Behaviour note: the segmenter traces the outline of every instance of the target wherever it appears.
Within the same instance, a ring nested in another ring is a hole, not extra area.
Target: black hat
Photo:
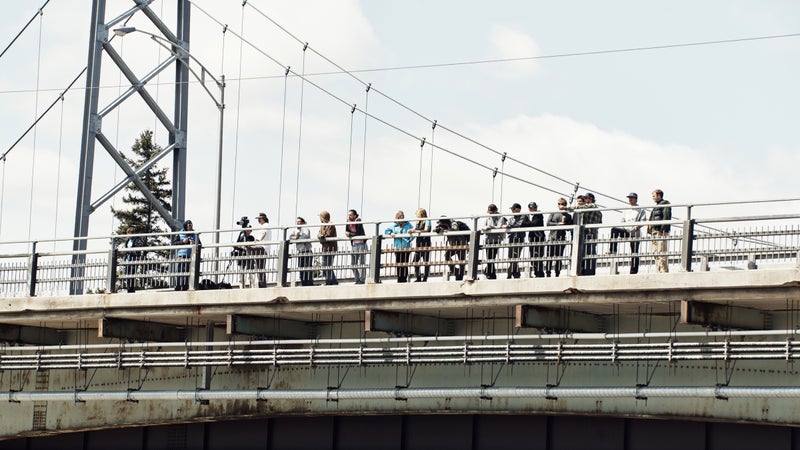
[[[509,208],[512,209],[521,209],[521,205],[519,203],[515,203]]]
[[[638,195],[634,192],[632,192],[627,195],[627,198],[634,198],[638,199]]]
[[[528,205],[528,207],[529,209],[538,208],[538,206],[536,202],[530,202]]]
[[[265,213],[261,212],[256,216],[259,218],[263,218],[267,220],[268,220],[267,215]]]
[[[588,192],[584,194],[584,198],[591,198],[593,201],[595,198],[594,193]]]

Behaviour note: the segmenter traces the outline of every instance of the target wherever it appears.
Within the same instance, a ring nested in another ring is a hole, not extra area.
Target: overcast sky
[[[800,2],[787,0],[743,1],[541,1],[521,0],[291,1],[193,0],[190,52],[215,75],[227,78],[221,226],[233,226],[238,217],[266,211],[273,224],[290,225],[296,213],[316,224],[319,211],[327,208],[335,220],[345,221],[347,207],[357,208],[365,220],[390,219],[399,208],[410,217],[418,206],[428,207],[431,216],[481,214],[492,201],[506,212],[511,203],[537,201],[541,209],[552,210],[560,193],[570,195],[574,187],[543,172],[619,199],[597,196],[600,203],[616,207],[629,191],[639,192],[642,204],[650,205],[649,191],[660,187],[674,204],[797,196],[797,168],[800,161],[800,37],[558,57],[563,55],[800,33]],[[85,79],[81,78],[60,104],[8,156],[3,169],[2,240],[70,237],[73,227]],[[5,151],[86,65],[90,9],[89,1],[54,0],[0,60],[0,150]],[[187,215],[200,230],[212,227],[218,116],[210,97],[194,83],[190,91]],[[167,133],[135,96],[103,120],[102,131],[124,152],[142,131],[154,128],[159,145],[167,146]],[[111,43],[141,78],[168,54],[141,33],[113,39]],[[5,47],[44,1],[6,2],[0,21],[0,43]],[[104,149],[97,144],[92,198],[96,199],[122,178]],[[127,87],[113,63],[104,56],[101,109]],[[148,85],[151,94],[172,112],[170,69]],[[92,214],[90,235],[107,235],[113,230],[109,201]],[[175,0],[155,0],[150,6],[173,28],[175,21]],[[135,4],[127,0],[108,0],[106,19],[114,18]],[[523,61],[452,65],[442,64],[540,56]],[[141,13],[127,24],[156,33]],[[419,142],[423,138],[476,164]],[[319,55],[354,73],[319,75],[339,70]],[[284,75],[285,65],[309,79]],[[491,177],[493,167],[508,174]],[[310,44],[303,59],[302,42]],[[368,95],[362,82],[374,86]],[[509,155],[504,164],[497,152]]]

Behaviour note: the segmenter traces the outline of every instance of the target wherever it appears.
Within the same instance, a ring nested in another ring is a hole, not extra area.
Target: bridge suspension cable
[[[44,8],[46,7],[50,0],[46,0],[44,3],[28,21],[11,41],[3,50],[0,54],[1,59],[9,49],[14,45],[17,40],[27,29],[36,18],[37,16],[40,17],[43,13]]]
[[[35,81],[35,85],[36,91],[34,97],[34,121],[38,116],[39,86],[40,82],[41,66],[42,33],[43,29],[43,14],[41,8],[39,11],[39,30],[37,42],[36,70]],[[29,197],[28,233],[28,240],[31,236],[35,179],[35,165],[37,147],[38,127],[34,126],[32,142],[31,173],[31,183]]]
[[[284,78],[283,103],[281,138],[281,150],[279,174],[278,194],[277,217],[277,223],[281,224],[281,215],[283,191],[283,177],[284,169],[285,147],[286,112],[287,98],[288,76],[290,72],[290,67],[287,67],[285,71]]]
[[[237,103],[235,127],[234,154],[233,182],[232,197],[230,223],[234,223],[236,194],[238,162],[239,134],[240,114],[241,96],[242,84],[240,80],[237,84]],[[241,79],[242,71],[243,51],[244,39],[240,37],[238,74],[238,79]],[[244,2],[242,6],[240,24],[240,29],[243,37],[244,31]],[[224,26],[227,32],[227,25]]]
[[[360,208],[361,214],[364,214],[364,191],[365,187],[366,165],[367,132],[368,114],[367,114],[369,102],[369,94],[371,87],[371,83],[369,83],[365,90],[364,126],[363,141],[362,160],[361,183],[361,191],[360,189],[361,197]]]
[[[299,189],[300,185],[302,136],[303,113],[304,99],[304,88],[306,80],[304,75],[305,71],[306,53],[309,44],[305,43],[302,50],[302,59],[300,95],[299,115],[298,134],[297,161],[296,186],[295,193],[295,205],[294,216],[298,217],[299,201],[300,192]]]

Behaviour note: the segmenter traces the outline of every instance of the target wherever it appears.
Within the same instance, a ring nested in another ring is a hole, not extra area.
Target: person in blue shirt
[[[385,230],[384,234],[394,238],[393,244],[397,268],[397,283],[403,283],[407,282],[408,274],[408,263],[410,255],[410,249],[413,238],[409,233],[414,228],[412,224],[404,220],[404,213],[401,209],[395,215],[396,222],[390,227]]]

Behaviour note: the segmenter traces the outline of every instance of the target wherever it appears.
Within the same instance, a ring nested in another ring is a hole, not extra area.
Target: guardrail
[[[683,209],[685,218],[659,222],[611,223],[480,231],[485,216],[455,218],[468,224],[472,230],[414,235],[431,237],[431,244],[419,247],[395,248],[391,237],[382,233],[389,222],[362,222],[367,230],[367,249],[354,249],[349,238],[332,238],[338,245],[337,251],[321,251],[321,240],[287,240],[292,228],[275,228],[271,230],[276,239],[268,242],[238,242],[203,245],[164,245],[175,233],[156,235],[138,235],[149,245],[125,249],[124,243],[128,236],[93,238],[95,250],[80,251],[58,251],[58,246],[74,240],[15,242],[0,243],[0,297],[46,296],[149,289],[199,289],[226,287],[251,288],[300,285],[301,273],[309,274],[312,282],[321,283],[327,270],[332,270],[341,282],[353,282],[353,270],[366,270],[368,283],[378,283],[394,278],[401,282],[406,271],[410,281],[424,277],[427,268],[432,278],[480,280],[491,264],[499,277],[526,277],[629,273],[633,263],[638,262],[640,272],[656,272],[656,258],[666,258],[670,270],[691,271],[754,269],[766,266],[797,264],[800,250],[800,215],[790,214],[729,217],[692,217],[699,205],[672,205],[673,212]],[[612,237],[611,227],[642,226],[641,236]],[[658,236],[644,232],[650,225],[671,224],[671,234]],[[201,239],[219,233],[238,233],[241,229],[197,232]],[[564,240],[550,239],[559,229],[567,232]],[[312,243],[312,251],[298,251],[298,244]],[[601,209],[608,217],[626,208]],[[534,231],[545,231],[546,239],[531,238]],[[504,236],[500,242],[486,237],[498,233]],[[180,249],[191,250],[188,257],[177,256]],[[655,242],[665,242],[664,251],[657,251]],[[334,223],[341,232],[346,223]]]

